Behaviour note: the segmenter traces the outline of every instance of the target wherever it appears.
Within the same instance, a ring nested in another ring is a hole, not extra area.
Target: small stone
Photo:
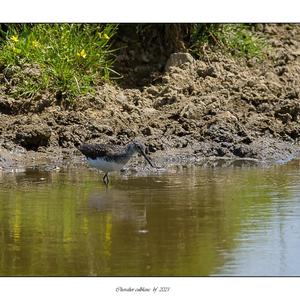
[[[166,72],[170,71],[170,68],[173,67],[178,67],[186,63],[192,63],[195,61],[191,54],[187,53],[172,53],[165,66],[165,70]]]
[[[122,103],[128,100],[127,99],[127,98],[122,92],[118,94],[116,98],[118,102]]]
[[[153,129],[150,127],[146,127],[141,130],[141,131],[144,136],[149,136],[153,135]]]
[[[216,78],[217,76],[215,69],[211,66],[210,67],[203,69],[198,69],[197,72],[198,76],[204,78],[208,77],[207,76]]]
[[[230,120],[234,122],[237,122],[238,121],[237,117],[233,115],[230,111],[223,111],[225,112],[220,112],[216,117],[221,120]]]

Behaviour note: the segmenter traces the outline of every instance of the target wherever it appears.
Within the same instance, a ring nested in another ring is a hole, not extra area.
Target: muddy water
[[[238,164],[222,167],[201,168],[197,167],[172,167],[166,172],[144,176],[136,176],[112,175],[109,189],[103,187],[99,174],[87,168],[67,169],[48,172],[31,169],[16,173],[0,173],[0,275],[199,275],[300,275],[300,161],[292,161],[286,164],[266,167],[248,166]]]

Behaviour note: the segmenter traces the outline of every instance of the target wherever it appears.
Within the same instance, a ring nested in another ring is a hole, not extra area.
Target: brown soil
[[[299,115],[300,111],[300,25],[262,25],[261,29],[271,46],[268,57],[262,63],[256,59],[236,59],[218,52],[208,51],[203,58],[186,63],[178,67],[170,67],[168,72],[158,74],[159,68],[155,68],[152,84],[148,84],[150,76],[147,72],[147,84],[141,88],[128,87],[105,84],[97,88],[95,95],[80,98],[72,108],[66,109],[50,94],[37,97],[33,99],[13,99],[6,95],[4,87],[0,93],[0,167],[5,168],[21,162],[25,159],[32,161],[38,157],[68,157],[77,152],[76,146],[84,142],[95,143],[112,143],[123,144],[135,138],[144,142],[154,157],[165,157],[166,161],[176,157],[199,159],[211,157],[246,158],[262,160],[280,160],[297,156],[300,133]],[[153,65],[148,67],[153,71]]]

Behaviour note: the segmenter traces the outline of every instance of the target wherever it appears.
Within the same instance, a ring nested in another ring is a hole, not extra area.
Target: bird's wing
[[[117,146],[113,146],[106,144],[83,144],[78,147],[78,151],[79,149],[83,155],[84,154],[87,157],[92,159],[96,159],[98,157],[102,157],[104,156],[109,157],[113,155],[113,154],[116,150]]]

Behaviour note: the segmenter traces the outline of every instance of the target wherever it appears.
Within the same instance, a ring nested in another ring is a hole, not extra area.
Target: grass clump
[[[16,78],[5,78],[6,84],[10,85],[12,95],[16,97],[30,97],[44,90],[49,90],[61,95],[64,99],[72,99],[76,96],[90,91],[94,85],[100,81],[109,79],[112,72],[113,57],[110,42],[117,30],[117,25],[110,24],[106,25],[88,24],[12,24],[7,26],[6,32],[1,31],[0,50],[0,66],[5,74],[14,73]],[[21,74],[18,77],[16,72]]]
[[[199,52],[205,44],[215,45],[228,52],[229,51],[233,56],[251,58],[256,57],[260,59],[263,57],[264,51],[267,45],[263,38],[258,35],[255,31],[253,26],[245,24],[197,24],[194,28],[191,38],[194,52]]]

